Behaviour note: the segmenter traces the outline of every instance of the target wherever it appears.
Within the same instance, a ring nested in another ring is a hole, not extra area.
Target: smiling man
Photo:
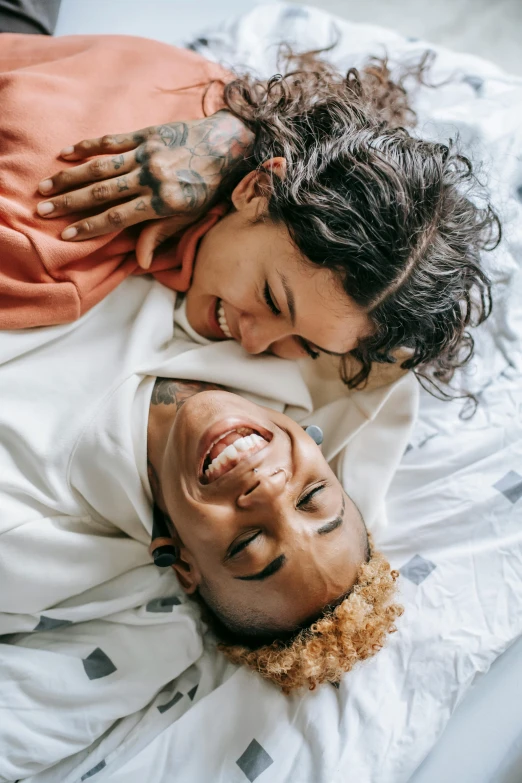
[[[188,594],[197,592],[228,630],[244,641],[256,644],[295,631],[349,593],[358,576],[361,565],[369,559],[369,543],[363,519],[321,453],[321,449],[302,428],[286,416],[220,390],[197,392],[197,385],[188,386],[192,397],[186,401],[187,386],[171,379],[158,379],[152,397],[148,428],[149,473],[155,500],[169,518],[178,557],[174,566],[181,585]]]
[[[197,661],[203,650],[198,608],[182,591],[197,599],[230,661],[247,666],[286,691],[338,680],[352,666],[380,649],[401,610],[394,602],[395,575],[384,558],[367,545],[365,528],[352,496],[369,522],[374,523],[386,486],[408,438],[417,387],[406,378],[389,388],[332,400],[309,416],[313,404],[299,366],[273,356],[249,357],[234,340],[202,345],[191,342],[175,320],[175,294],[153,280],[132,278],[127,280],[77,322],[61,326],[0,333],[0,637],[0,684],[9,695],[10,720],[0,721],[0,776],[10,780],[28,776],[89,745],[119,719],[145,707],[162,687]],[[177,550],[174,571],[156,568],[151,556],[154,518],[167,521],[166,537]],[[104,653],[115,665],[92,685],[83,668]],[[312,422],[324,429],[323,452],[301,426]],[[70,719],[93,702],[92,687],[96,687],[96,714],[79,721]],[[318,378],[323,398],[328,385]],[[234,393],[215,388],[226,384]]]

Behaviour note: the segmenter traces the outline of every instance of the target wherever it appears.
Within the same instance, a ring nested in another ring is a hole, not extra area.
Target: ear
[[[182,547],[178,558],[172,566],[176,573],[178,579],[183,590],[189,595],[194,593],[197,589],[201,582],[201,574],[197,566],[191,556],[186,549]]]
[[[255,211],[256,214],[265,209],[267,197],[270,193],[271,180],[274,175],[283,179],[286,175],[286,160],[282,157],[278,157],[270,159],[262,164],[261,168],[251,172],[244,177],[236,187],[233,192],[231,198],[233,206],[237,211],[241,211],[247,208]]]

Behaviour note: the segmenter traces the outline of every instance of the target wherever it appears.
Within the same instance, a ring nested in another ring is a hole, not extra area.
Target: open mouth
[[[217,298],[216,307],[215,313],[218,324],[225,337],[229,339],[233,339],[226,317],[222,300],[219,298]]]
[[[205,453],[200,473],[200,479],[205,485],[214,481],[230,471],[242,461],[250,457],[261,450],[269,443],[269,439],[260,434],[257,430],[247,426],[240,426],[221,433],[211,444]]]

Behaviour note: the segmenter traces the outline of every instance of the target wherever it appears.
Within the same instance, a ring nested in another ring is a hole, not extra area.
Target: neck
[[[201,392],[221,388],[213,384],[195,381],[183,381],[166,378],[157,378],[153,390],[149,412],[147,439],[147,460],[148,474],[154,501],[162,510],[166,512],[161,489],[161,468],[166,450],[168,441],[177,413],[189,398]]]

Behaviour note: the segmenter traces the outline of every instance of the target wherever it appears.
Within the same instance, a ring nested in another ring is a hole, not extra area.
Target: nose
[[[258,354],[268,351],[276,343],[285,341],[289,334],[288,329],[282,320],[279,322],[274,319],[269,320],[258,318],[248,313],[242,312],[239,316],[238,323],[240,335],[240,341],[243,348],[250,354]]]
[[[253,509],[265,505],[270,505],[282,496],[290,477],[289,471],[282,467],[269,467],[252,470],[247,479],[246,484],[236,501],[237,506],[242,509]]]

